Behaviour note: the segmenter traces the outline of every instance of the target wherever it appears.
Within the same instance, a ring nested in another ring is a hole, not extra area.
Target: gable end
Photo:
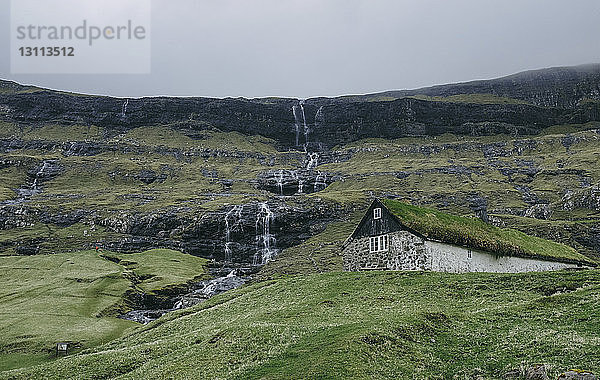
[[[378,200],[374,200],[368,209],[349,239],[353,239],[376,236],[390,233],[402,230],[404,229],[397,219],[387,208],[383,203]],[[375,209],[380,209],[380,212],[375,212]]]

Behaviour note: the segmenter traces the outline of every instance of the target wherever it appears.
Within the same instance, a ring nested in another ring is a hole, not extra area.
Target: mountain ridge
[[[122,98],[83,95],[46,90],[6,82],[0,91],[0,121],[27,125],[60,124],[64,125],[83,124],[104,127],[108,135],[113,136],[143,126],[169,125],[178,130],[186,132],[214,129],[226,132],[238,132],[248,135],[261,135],[277,141],[279,150],[326,150],[338,145],[369,138],[396,138],[414,136],[434,136],[450,133],[461,135],[491,135],[496,134],[535,135],[548,126],[562,124],[579,124],[600,120],[600,65],[594,64],[581,67],[539,70],[488,81],[479,81],[371,95],[300,100],[291,98],[210,98],[198,97],[180,98],[174,97]]]

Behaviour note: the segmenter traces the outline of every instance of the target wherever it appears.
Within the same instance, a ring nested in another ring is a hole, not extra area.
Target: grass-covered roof
[[[594,261],[579,253],[574,249],[563,244],[536,237],[530,236],[513,229],[502,229],[475,218],[463,217],[452,215],[435,210],[416,206],[398,201],[386,199],[381,201],[389,210],[403,225],[427,238],[444,242],[483,250],[500,255],[516,256],[549,260],[581,263],[589,265],[597,265]]]

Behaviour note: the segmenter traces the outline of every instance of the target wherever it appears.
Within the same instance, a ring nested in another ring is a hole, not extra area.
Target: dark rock
[[[466,135],[475,134],[535,134],[545,127],[559,124],[585,122],[598,118],[597,105],[587,104],[567,109],[552,107],[543,108],[528,104],[488,104],[437,102],[408,98],[401,98],[389,101],[350,102],[343,98],[324,99],[318,98],[304,101],[305,120],[301,122],[307,126],[307,133],[301,145],[308,151],[323,151],[336,145],[373,137],[393,139],[408,136],[438,135],[449,133]],[[3,121],[33,125],[49,123],[96,125],[105,129],[110,136],[115,136],[137,127],[168,124],[193,136],[199,130],[214,128],[224,131],[235,131],[249,135],[260,134],[276,141],[281,149],[297,147],[295,121],[292,108],[300,103],[293,99],[276,99],[266,102],[261,99],[243,99],[179,98],[155,97],[129,100],[126,118],[122,114],[123,99],[68,94],[51,91],[40,91],[32,93],[0,95],[0,106],[12,111],[1,116]],[[77,146],[61,146],[65,155],[95,155],[100,148],[92,142]]]
[[[537,364],[527,369],[526,373],[525,374],[525,379],[528,380],[549,380],[549,378],[546,372],[546,367],[542,364]]]
[[[489,222],[487,207],[487,200],[483,198],[477,194],[473,194],[468,198],[469,206],[476,216],[485,222]]]
[[[549,204],[541,203],[543,204],[535,204],[530,207],[525,211],[523,216],[533,218],[544,220],[550,219],[552,215],[552,210]]]
[[[65,156],[92,156],[97,155],[105,151],[109,150],[106,144],[97,142],[87,142],[75,141],[77,142],[64,143],[62,147],[64,157]]]
[[[339,179],[339,176],[328,173],[311,170],[279,170],[263,172],[257,178],[259,189],[266,190],[272,193],[281,195],[308,194],[324,190],[329,185]]]
[[[15,252],[17,255],[21,255],[26,256],[36,255],[39,253],[40,247],[36,246],[20,245],[15,248]]]
[[[165,180],[166,179],[166,175],[162,174],[158,175],[155,171],[149,170],[144,169],[146,170],[142,170],[134,177],[136,178],[142,182],[146,184],[150,184],[158,180],[161,182]]]
[[[598,377],[592,373],[587,371],[579,370],[571,370],[566,372],[559,375],[558,380],[598,380]]]
[[[77,223],[81,221],[87,216],[91,214],[90,211],[80,209],[65,213],[51,213],[45,212],[40,214],[40,221],[47,224],[50,223],[54,224],[60,227],[67,227]]]

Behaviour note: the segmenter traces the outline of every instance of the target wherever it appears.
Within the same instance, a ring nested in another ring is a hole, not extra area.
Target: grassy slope
[[[349,144],[338,149],[357,151],[349,161],[342,161],[318,166],[317,170],[344,175],[344,181],[338,181],[317,194],[309,196],[343,204],[347,207],[361,206],[372,196],[393,195],[421,205],[429,205],[459,215],[472,215],[465,198],[473,193],[487,200],[489,212],[512,226],[512,214],[528,207],[524,196],[516,187],[528,187],[533,194],[550,203],[560,202],[566,189],[581,190],[583,182],[598,183],[600,174],[596,131],[585,131],[598,125],[579,125],[557,126],[548,130],[549,134],[515,140],[508,136],[475,137],[446,135],[427,138],[408,138],[393,140],[371,139]],[[19,167],[13,166],[0,170],[0,201],[14,197],[13,189],[26,182],[26,171],[42,159],[59,159],[65,169],[60,176],[43,184],[43,193],[34,197],[30,204],[53,213],[82,209],[95,209],[102,218],[117,214],[123,209],[143,212],[188,207],[190,215],[198,215],[230,205],[270,199],[273,195],[256,189],[253,182],[262,171],[296,167],[302,165],[285,152],[276,152],[271,141],[258,136],[244,136],[239,134],[202,131],[193,139],[167,126],[140,128],[113,138],[111,142],[147,147],[145,153],[116,152],[104,153],[91,157],[63,157],[60,152],[12,151],[4,154],[2,158],[27,162]],[[33,240],[41,236],[50,239],[40,246],[44,253],[89,247],[93,242],[105,239],[116,240],[120,235],[98,228],[93,231],[80,223],[65,230],[42,224],[0,232],[0,241]],[[99,128],[76,126],[68,127],[45,126],[41,131],[26,127],[9,132],[27,140],[46,137],[58,141],[97,139],[103,133]],[[192,153],[202,152],[206,148],[264,154],[264,159],[223,155],[217,157],[179,156],[152,150],[165,145]],[[552,216],[557,225],[599,218],[598,213],[590,210],[562,213],[559,205]],[[542,221],[528,217],[531,227],[525,231],[554,240],[567,241],[580,251],[584,248],[575,239],[556,233],[548,234],[540,226]],[[135,178],[141,170],[151,169],[166,179],[148,185]],[[511,155],[486,156],[486,144],[496,144]],[[532,178],[520,173],[530,164],[540,171]],[[303,255],[304,267],[314,267],[307,255]],[[471,170],[471,174],[451,171],[456,167]],[[564,138],[572,138],[573,144],[567,147],[563,145]],[[333,236],[321,236],[327,242],[340,240]],[[397,177],[394,172],[408,172],[408,177]],[[0,254],[14,254],[11,247]],[[301,201],[305,196],[293,197]],[[334,267],[326,263],[320,267]],[[558,176],[552,171],[563,171]]]
[[[125,292],[133,286],[127,273],[133,266],[145,275],[145,280],[136,286],[142,289],[157,289],[186,282],[205,273],[205,260],[170,250],[156,250],[143,254],[130,255],[136,263],[126,267],[102,258],[94,251],[90,251],[23,257],[0,257],[0,370],[25,366],[52,359],[53,345],[59,341],[74,342],[78,347],[88,348],[113,339],[133,328],[138,324],[113,317],[115,306],[122,303]]]
[[[427,208],[420,207],[397,201],[387,199],[382,201],[389,210],[401,220],[404,225],[430,238],[437,239],[448,243],[468,246],[506,255],[514,255],[526,257],[537,257],[573,261],[595,265],[595,263],[579,253],[572,248],[555,242],[530,236],[516,230],[508,229],[501,229],[475,218],[468,218],[452,215]]]
[[[95,378],[116,377],[124,379],[147,378],[375,378],[468,378],[479,376],[496,379],[509,370],[537,363],[550,365],[552,375],[573,366],[599,372],[600,355],[597,349],[600,337],[596,322],[600,316],[600,275],[595,271],[520,274],[514,275],[380,272],[376,273],[331,273],[285,278],[259,283],[216,297],[197,307],[172,314],[111,343],[46,365],[3,374],[11,378]]]
[[[184,254],[177,251],[166,249],[154,249],[134,254],[115,253],[111,252],[102,255],[119,260],[119,264],[129,270],[141,281],[137,286],[144,292],[151,292],[170,287],[174,285],[184,284],[190,280],[199,281],[206,276],[206,265],[208,260],[194,256]]]

